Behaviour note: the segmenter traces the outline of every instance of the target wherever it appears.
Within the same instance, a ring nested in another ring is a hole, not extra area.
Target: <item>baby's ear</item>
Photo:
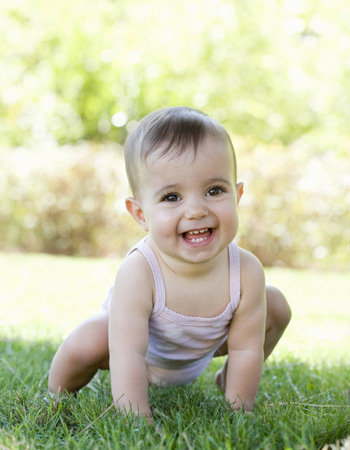
[[[238,205],[241,198],[243,194],[244,190],[244,186],[243,182],[241,182],[236,185],[237,197],[237,205]]]
[[[143,229],[143,230],[147,232],[148,230],[143,210],[140,204],[135,197],[129,197],[125,200],[125,204],[128,211],[135,220]]]

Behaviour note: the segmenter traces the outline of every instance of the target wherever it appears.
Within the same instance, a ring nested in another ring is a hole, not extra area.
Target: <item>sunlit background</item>
[[[10,0],[1,3],[0,26],[0,249],[6,251],[42,252],[89,256],[122,255],[141,234],[124,211],[123,200],[128,191],[123,170],[122,147],[126,135],[140,118],[157,108],[174,105],[187,105],[201,109],[223,123],[230,133],[237,151],[239,178],[245,182],[245,193],[240,206],[240,244],[257,254],[265,265],[346,269],[349,265],[350,213],[350,4],[339,0],[238,0],[117,1],[67,0],[53,3],[42,0]]]

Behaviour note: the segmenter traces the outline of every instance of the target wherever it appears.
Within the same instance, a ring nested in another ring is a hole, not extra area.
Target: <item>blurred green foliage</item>
[[[63,1],[53,3],[42,0],[9,0],[1,5],[0,28],[0,83],[2,90],[0,98],[0,140],[7,145],[26,145],[49,139],[62,143],[93,139],[122,142],[131,123],[158,107],[182,104],[197,107],[216,117],[234,134],[247,137],[255,142],[280,142],[288,144],[308,134],[318,138],[318,150],[344,150],[344,138],[348,145],[350,109],[349,94],[350,83],[348,55],[350,43],[350,4],[341,1],[303,0],[284,1],[240,0],[179,0],[175,2],[155,0],[101,0],[97,3],[91,0]]]
[[[258,145],[246,152],[242,144],[238,152],[239,176],[245,183],[245,190],[239,206],[240,225],[239,240],[240,245],[256,254],[265,265],[275,265],[301,267],[328,267],[348,269],[350,262],[350,159],[341,158],[331,151],[311,157],[307,147],[298,143],[287,147]]]
[[[1,232],[0,249],[9,251],[18,249],[31,252],[42,252],[71,255],[89,255],[125,254],[141,235],[139,226],[125,212],[123,199],[127,194],[127,186],[121,163],[121,154],[105,146],[99,152],[93,145],[85,145],[78,148],[53,148],[41,150],[16,149],[8,152],[0,152],[0,166],[4,168],[0,175],[0,226]]]
[[[120,158],[108,143],[121,144],[137,120],[157,108],[172,105],[187,105],[199,108],[221,121],[232,135],[238,153],[239,175],[247,183],[241,207],[241,244],[252,250],[267,264],[307,265],[315,262],[339,266],[349,263],[349,223],[350,89],[350,4],[337,0],[236,0],[179,0],[175,2],[155,0],[101,0],[96,3],[91,0],[61,1],[54,4],[41,0],[9,0],[0,4],[0,196],[0,248],[73,254],[103,254],[125,250],[137,235],[135,226],[119,207],[115,210],[116,193],[123,184],[119,182]],[[44,149],[31,153],[29,147]],[[25,147],[11,151],[6,148]],[[77,148],[65,148],[76,143]]]
[[[124,200],[129,191],[123,168],[121,150],[118,145],[90,144],[71,147],[45,148],[41,150],[16,149],[0,152],[0,167],[5,168],[0,173],[0,250],[21,250],[35,252],[43,252],[91,256],[124,255],[142,234],[141,229],[125,211]],[[238,239],[239,244],[255,253],[265,265],[336,267],[345,267],[349,262],[350,227],[343,226],[350,223],[350,211],[347,206],[350,202],[350,161],[342,161],[332,153],[313,158],[306,170],[303,166],[304,149],[282,148],[267,149],[260,145],[246,152],[241,142],[238,153],[239,167],[239,178],[245,182],[245,190],[239,206],[240,228]]]

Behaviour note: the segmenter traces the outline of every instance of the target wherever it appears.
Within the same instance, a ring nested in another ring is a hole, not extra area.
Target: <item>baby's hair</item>
[[[137,195],[138,181],[139,175],[138,170],[140,163],[144,163],[149,155],[155,151],[159,151],[159,157],[171,154],[175,157],[181,155],[190,149],[195,156],[199,145],[203,139],[209,136],[220,139],[227,142],[231,148],[234,160],[235,180],[236,178],[236,160],[234,148],[228,133],[224,127],[216,120],[210,117],[201,111],[187,107],[170,107],[154,111],[142,119],[128,137],[124,148],[126,169],[130,187],[133,195]]]

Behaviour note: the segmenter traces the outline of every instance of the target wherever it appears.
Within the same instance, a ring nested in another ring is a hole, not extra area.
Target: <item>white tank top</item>
[[[239,248],[233,241],[228,245],[229,257],[230,291],[230,298],[224,311],[216,317],[194,317],[183,315],[172,310],[166,306],[166,300],[164,282],[160,267],[155,254],[147,242],[148,236],[133,247],[128,254],[137,250],[141,252],[149,263],[153,274],[155,286],[155,298],[154,305],[149,322],[149,344],[145,360],[148,366],[150,383],[164,385],[189,383],[198,377],[205,369],[218,349],[227,339],[229,325],[235,310],[238,306],[240,299],[240,267]]]

